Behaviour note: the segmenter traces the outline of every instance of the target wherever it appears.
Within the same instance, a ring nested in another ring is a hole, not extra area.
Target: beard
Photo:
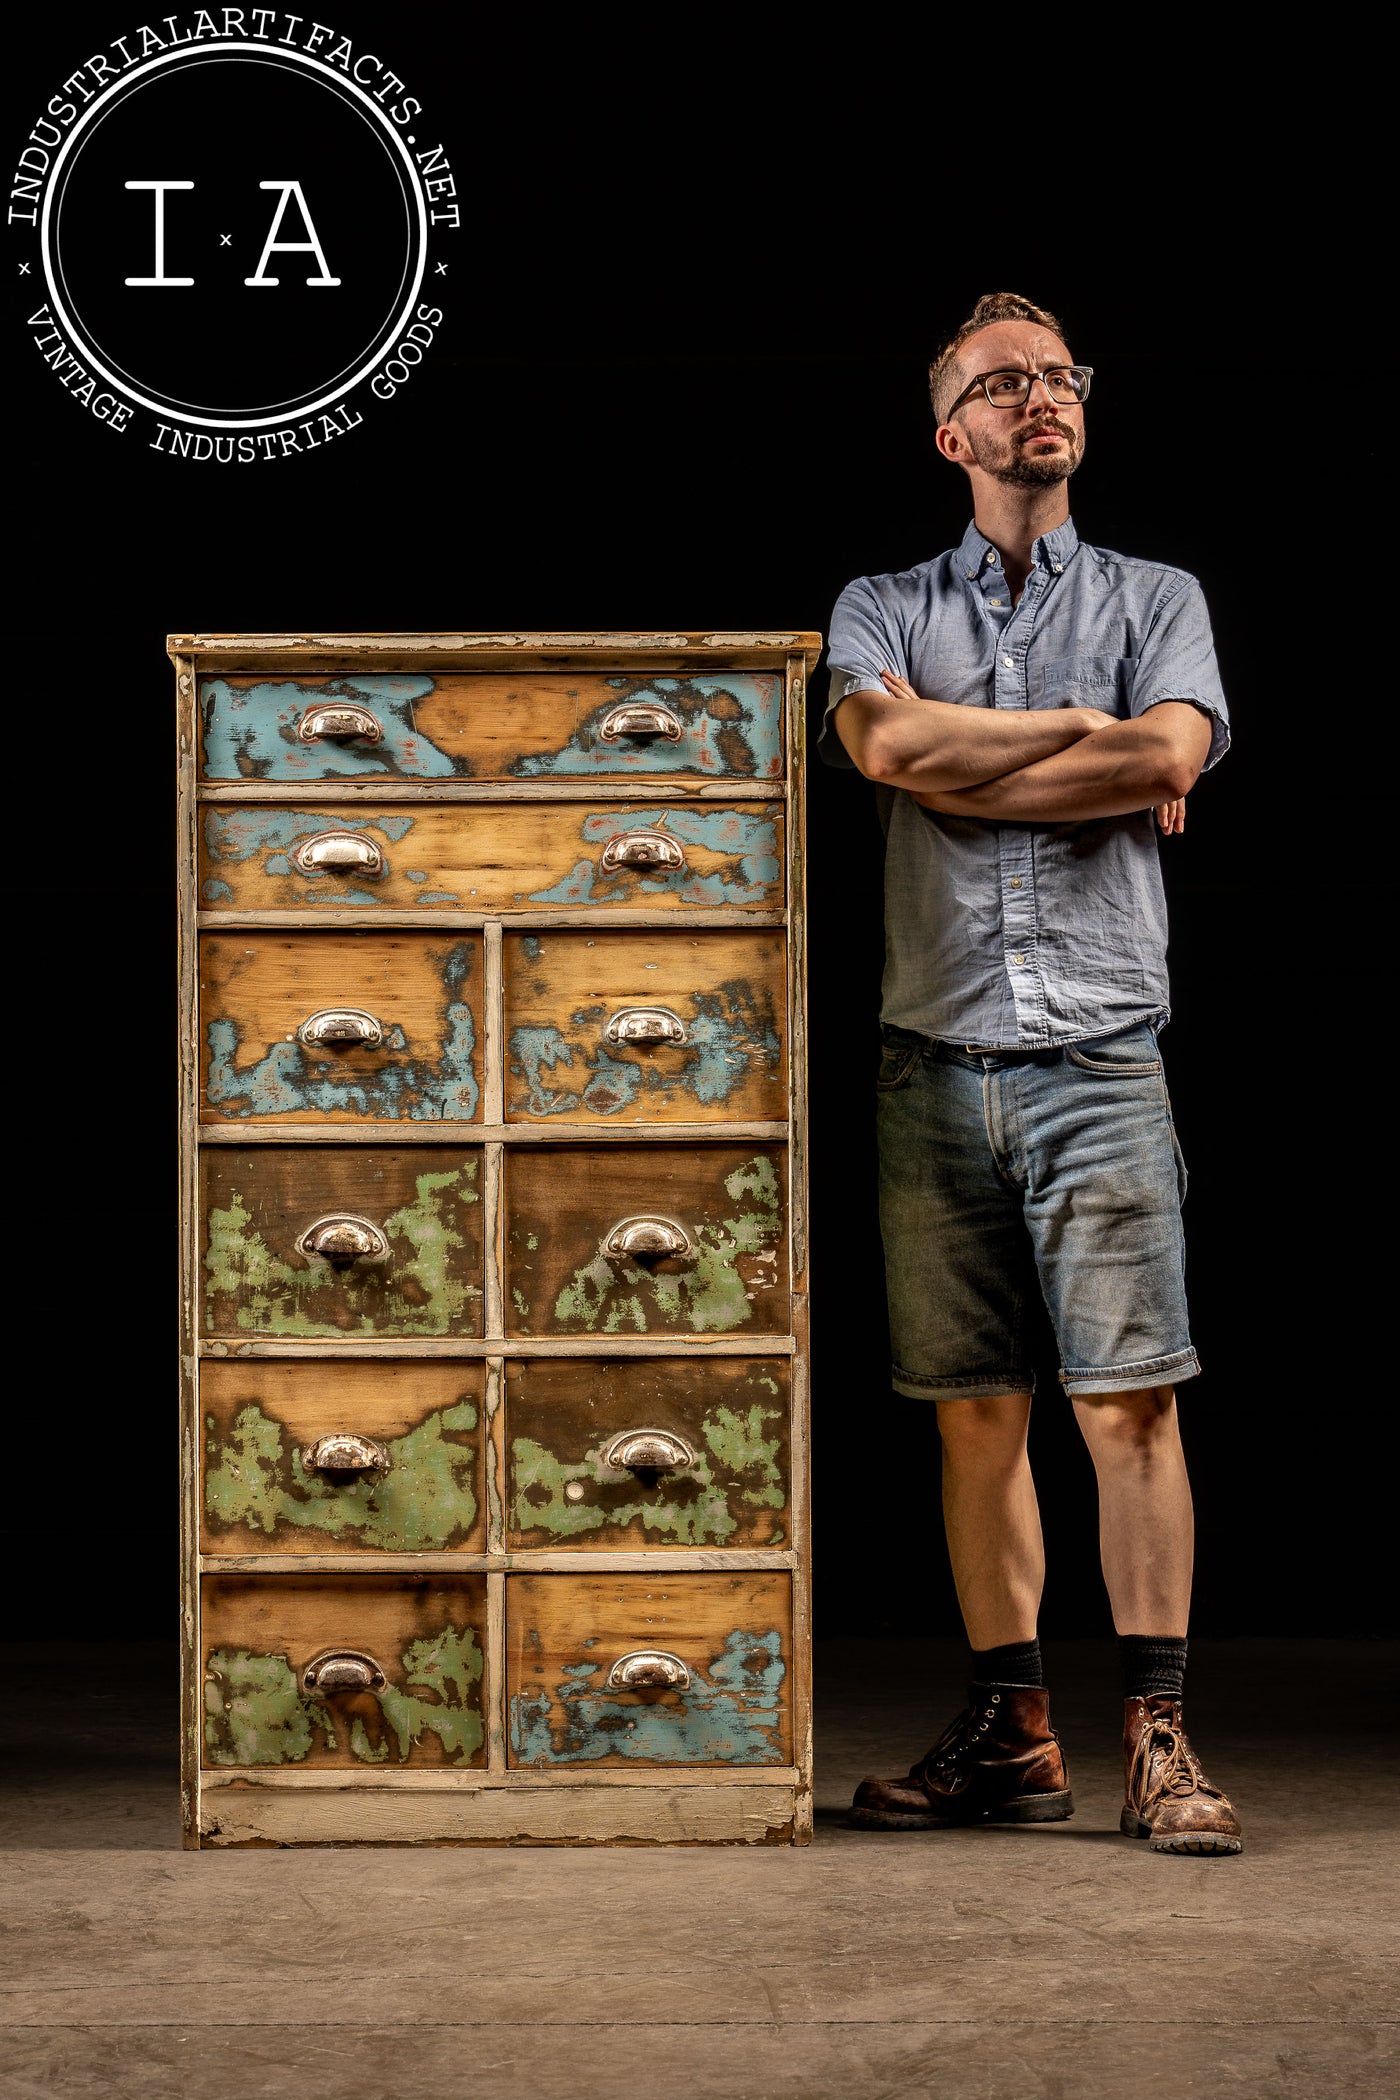
[[[1052,486],[1067,479],[1076,469],[1082,458],[1082,441],[1071,427],[1053,418],[1043,418],[1032,431],[1013,435],[1004,440],[984,438],[972,446],[974,461],[985,472],[1008,485],[1027,488]],[[1066,440],[1066,452],[1053,455],[1030,454],[1029,447],[1035,437],[1054,433]]]

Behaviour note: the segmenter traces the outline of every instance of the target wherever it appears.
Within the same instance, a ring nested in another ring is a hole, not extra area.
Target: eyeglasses
[[[1035,373],[1013,369],[999,370],[979,375],[971,381],[951,406],[949,415],[979,386],[992,407],[1007,409],[1018,407],[1028,399],[1034,381],[1039,378],[1053,402],[1063,405],[1082,405],[1088,398],[1093,368],[1085,366],[1051,368]]]

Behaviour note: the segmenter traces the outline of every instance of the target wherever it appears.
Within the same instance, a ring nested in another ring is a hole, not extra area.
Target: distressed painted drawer
[[[212,1336],[334,1337],[343,1335],[476,1336],[481,1332],[483,1261],[480,1149],[451,1147],[283,1147],[206,1146],[201,1156],[204,1206],[203,1271],[203,1332]],[[337,1250],[336,1234],[344,1231],[340,1249],[369,1230],[384,1248],[365,1257]],[[329,1256],[301,1244],[313,1229],[332,1244]]]
[[[506,1110],[508,1120],[725,1121],[780,1120],[786,1116],[785,942],[778,931],[710,930],[562,931],[509,935],[504,944],[507,1061]]]
[[[782,675],[776,672],[710,670],[689,675],[647,675],[574,672],[368,674],[336,677],[209,676],[200,683],[204,774],[213,781],[252,778],[294,782],[340,778],[519,779],[662,773],[775,780],[782,772]]]
[[[242,910],[326,908],[445,909],[491,913],[557,907],[774,910],[783,908],[782,819],[779,804],[591,807],[579,802],[486,804],[431,803],[383,809],[208,805],[203,812],[200,847],[200,899],[205,908]],[[659,851],[680,864],[610,864],[618,839],[659,832],[665,840]],[[303,866],[297,855],[360,856],[360,864]]]
[[[200,1374],[202,1549],[207,1554],[485,1550],[483,1368],[480,1363],[205,1361]]]
[[[509,1760],[515,1766],[717,1764],[785,1764],[790,1762],[791,1590],[787,1573],[668,1574],[510,1575],[506,1582]]]
[[[519,1147],[506,1160],[506,1322],[511,1335],[788,1331],[787,1152],[783,1145],[700,1144],[687,1147],[654,1143],[638,1145]],[[662,1241],[676,1250],[652,1252],[638,1241]]]
[[[788,1362],[775,1358],[748,1362],[737,1359],[596,1361],[516,1359],[506,1367],[507,1541],[514,1548],[778,1547],[790,1544]]]
[[[485,1764],[483,1685],[485,1578],[478,1576],[443,1577],[287,1576],[206,1576],[202,1582],[203,1760],[205,1766],[387,1767]]]
[[[335,933],[325,930],[287,936],[246,932],[201,936],[200,952],[201,1118],[206,1121],[476,1120],[480,1114],[483,1023],[481,936],[422,933]]]

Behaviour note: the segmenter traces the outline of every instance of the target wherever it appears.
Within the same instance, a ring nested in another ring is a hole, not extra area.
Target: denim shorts
[[[881,1223],[886,1259],[895,1388],[906,1396],[940,1399],[1032,1392],[1032,1309],[1040,1293],[1059,1348],[1061,1384],[1071,1396],[1178,1383],[1199,1373],[1187,1321],[1181,1208],[1186,1183],[1154,1031],[1146,1023],[1119,1033],[1041,1052],[978,1051],[886,1026],[878,1087]]]

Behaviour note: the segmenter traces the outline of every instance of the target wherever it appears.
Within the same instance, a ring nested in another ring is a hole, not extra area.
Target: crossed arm
[[[854,763],[867,777],[908,790],[925,808],[991,820],[1070,822],[1155,809],[1163,832],[1184,830],[1184,802],[1209,753],[1211,732],[1207,717],[1190,702],[1162,701],[1136,719],[1124,721],[1089,707],[1012,711],[974,708],[920,698],[906,681],[884,671],[883,692],[859,691],[844,698],[834,715],[837,732]]]

